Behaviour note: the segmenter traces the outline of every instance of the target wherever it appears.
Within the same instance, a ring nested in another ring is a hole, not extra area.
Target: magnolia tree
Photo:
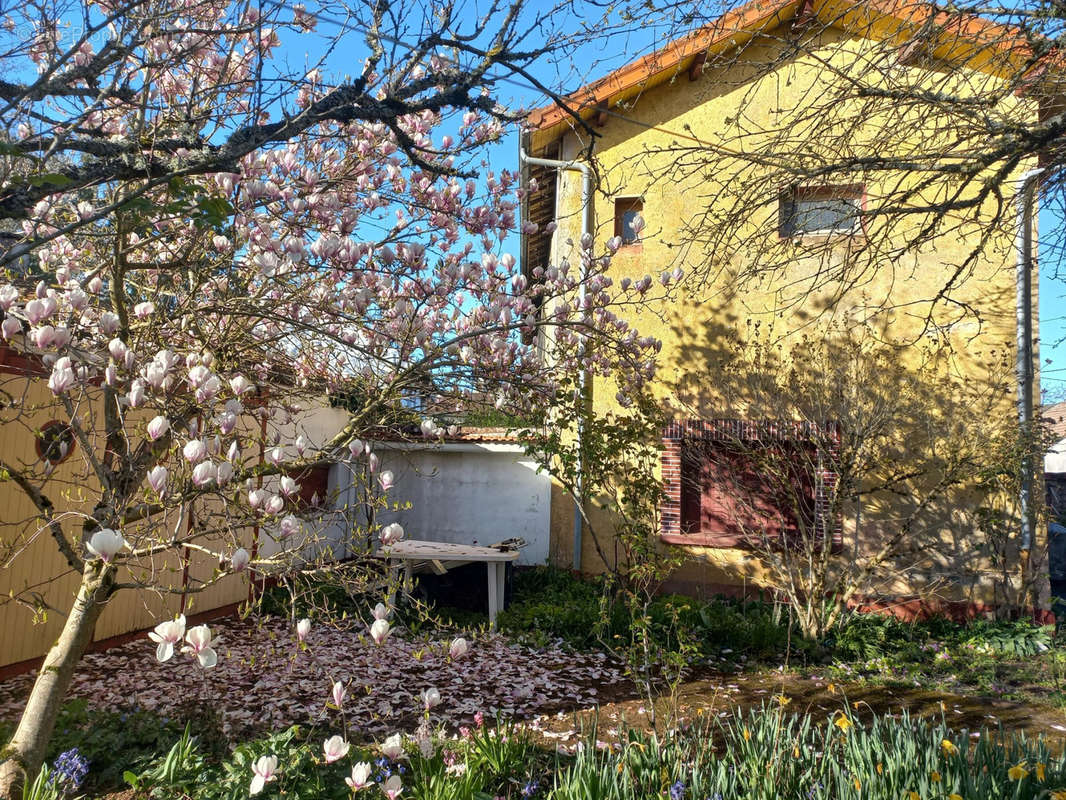
[[[602,249],[585,240],[582,261],[525,276],[499,245],[516,227],[515,208],[522,191],[513,174],[478,161],[512,116],[493,97],[493,75],[521,76],[541,51],[561,45],[532,20],[544,46],[528,46],[519,3],[472,20],[449,5],[437,6],[410,43],[385,28],[404,13],[383,3],[350,11],[345,29],[363,31],[367,57],[356,78],[332,85],[324,65],[289,75],[277,53],[286,36],[313,29],[317,20],[303,9],[192,1],[179,4],[133,1],[12,10],[2,23],[0,224],[6,280],[0,282],[3,346],[19,355],[31,374],[5,380],[4,430],[23,428],[45,446],[38,461],[0,456],[0,470],[33,505],[32,520],[3,520],[13,537],[3,569],[17,572],[22,543],[47,536],[79,582],[74,598],[48,600],[66,619],[41,669],[13,738],[0,755],[0,795],[14,796],[25,777],[38,773],[60,705],[104,607],[119,593],[188,594],[236,571],[276,576],[323,566],[310,515],[300,514],[301,477],[311,463],[344,460],[386,494],[392,482],[377,470],[372,433],[406,419],[402,400],[411,393],[433,396],[442,407],[480,396],[511,412],[552,400],[561,385],[557,377],[581,370],[624,377],[619,384],[637,393],[653,370],[654,341],[640,336],[617,315],[650,291],[650,279],[614,286],[604,273],[617,240]],[[220,658],[208,627],[163,619],[152,635],[160,662],[185,654],[207,670]],[[342,399],[349,421],[326,441],[298,435],[301,410],[327,396]],[[191,557],[212,561],[218,568],[179,585],[172,577]],[[365,550],[375,526],[370,518],[346,531]],[[253,791],[271,782],[277,763],[257,763]],[[39,429],[44,409],[63,424],[54,439]],[[368,632],[379,642],[389,627],[380,615]],[[379,531],[386,544],[403,534],[398,525]],[[438,424],[425,422],[421,435],[440,436]],[[346,748],[333,740],[326,757]],[[522,342],[540,340],[548,354]]]

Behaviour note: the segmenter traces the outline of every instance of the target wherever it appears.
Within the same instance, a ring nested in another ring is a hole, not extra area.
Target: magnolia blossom
[[[131,385],[130,390],[127,395],[127,402],[131,408],[136,408],[143,404],[146,392],[145,386],[143,382],[139,380],[135,380]]]
[[[402,734],[396,733],[386,738],[380,746],[380,750],[385,757],[394,761],[400,758],[403,754],[403,745]]]
[[[358,457],[363,451],[364,444],[361,440],[356,439],[349,443],[349,448],[352,458]]]
[[[75,382],[75,376],[71,366],[71,362],[69,357],[64,356],[56,360],[50,377],[48,383],[49,388],[54,394],[59,395],[65,393]]]
[[[351,776],[344,779],[346,783],[354,792],[371,785],[372,765],[367,762],[359,762],[352,767]]]
[[[212,461],[203,461],[194,467],[191,477],[193,485],[199,488],[205,486],[213,481],[217,480],[218,468]]]
[[[323,746],[324,756],[327,763],[332,763],[344,757],[349,752],[350,746],[340,735],[334,735],[325,741]]]
[[[147,475],[148,482],[153,491],[160,495],[164,493],[166,487],[168,475],[167,468],[161,465],[157,465],[150,470]]]
[[[147,433],[150,440],[154,441],[166,434],[170,427],[170,424],[166,417],[160,416],[156,416],[147,424]]]
[[[307,618],[301,618],[296,625],[296,632],[300,643],[304,642],[308,635],[311,629],[311,621]]]
[[[183,454],[186,460],[194,464],[203,460],[208,454],[208,449],[207,445],[203,440],[193,439],[186,443],[183,449]]]
[[[175,645],[180,643],[185,634],[186,622],[184,615],[180,615],[173,620],[166,621],[158,625],[148,635],[151,640],[157,643],[156,657],[159,662],[165,662],[172,657]]]
[[[279,527],[279,533],[284,538],[291,536],[299,531],[301,526],[298,518],[293,515],[288,515],[281,520]],[[268,510],[271,510],[271,506],[268,501]],[[272,498],[273,499],[280,500],[280,498]]]
[[[205,669],[214,667],[217,663],[217,655],[212,646],[212,636],[208,625],[200,625],[189,630],[185,636],[186,646],[182,647],[181,652],[195,654],[201,667]]]
[[[373,610],[372,614],[375,620],[383,620],[387,619],[389,612],[387,606],[380,602],[378,602]]]
[[[282,447],[278,446],[268,451],[266,455],[267,460],[274,465],[280,464],[284,459],[284,451]]]
[[[278,763],[277,756],[272,755],[260,757],[252,767],[253,775],[249,791],[253,795],[257,794],[262,791],[266,784],[275,780]]]
[[[234,572],[238,572],[243,571],[250,564],[250,553],[243,546],[234,552],[230,559],[231,566]]]
[[[111,529],[105,528],[95,531],[85,547],[89,552],[106,562],[110,562],[119,551],[127,545],[121,533]]]
[[[399,775],[393,775],[386,780],[382,786],[382,791],[389,800],[394,800],[402,794],[402,783]]]
[[[331,694],[333,703],[338,709],[342,707],[347,694],[347,690],[341,682],[338,681],[333,683]]]
[[[390,630],[390,623],[385,619],[376,619],[370,627],[369,631],[372,638],[377,645],[381,645],[385,641],[389,634]]]
[[[285,496],[290,497],[299,491],[299,486],[292,477],[286,475],[281,477],[280,482],[280,487],[281,491]]]
[[[404,535],[404,528],[398,523],[390,523],[382,528],[380,535],[380,540],[384,546],[388,546],[400,540]]]
[[[276,514],[280,512],[284,507],[284,499],[277,495],[271,495],[264,504],[264,509],[267,513]],[[294,517],[286,518],[291,528],[291,532],[297,529],[299,525],[293,526]],[[283,521],[283,528],[287,521]]]
[[[254,489],[248,492],[248,500],[249,504],[252,509],[257,509],[267,500],[269,493],[264,489]]]
[[[143,302],[135,305],[133,309],[135,316],[140,319],[143,319],[151,315],[155,309],[154,303],[150,302]]]
[[[465,655],[468,650],[468,644],[464,637],[458,637],[452,641],[449,650],[449,654],[452,659],[458,659]]]
[[[441,702],[441,698],[439,690],[434,687],[430,687],[421,691],[420,695],[423,705],[427,711],[435,707]]]
[[[379,480],[383,491],[389,491],[394,484],[394,476],[393,472],[389,470],[385,470],[379,475]]]

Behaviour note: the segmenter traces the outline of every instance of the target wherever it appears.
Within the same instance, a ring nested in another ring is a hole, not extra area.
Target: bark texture
[[[22,787],[35,779],[44,760],[46,749],[52,735],[58,714],[73,678],[77,664],[91,641],[96,623],[114,587],[115,569],[95,559],[85,564],[78,594],[60,635],[45,657],[13,738],[0,752],[0,798],[15,800],[22,797]]]

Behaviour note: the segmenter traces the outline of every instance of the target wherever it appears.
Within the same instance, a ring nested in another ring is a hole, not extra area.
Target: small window
[[[643,203],[641,198],[623,198],[615,200],[615,235],[621,237],[623,245],[631,245],[640,242],[639,235],[633,228],[633,223],[637,216],[643,212]]]
[[[780,235],[787,238],[812,235],[852,234],[861,228],[860,217],[863,205],[863,188],[860,184],[849,186],[799,187],[783,193],[779,200],[779,225]]]
[[[45,423],[38,432],[36,442],[36,451],[39,458],[54,466],[60,463],[70,456],[74,448],[75,440],[72,430],[67,424],[55,420]]]

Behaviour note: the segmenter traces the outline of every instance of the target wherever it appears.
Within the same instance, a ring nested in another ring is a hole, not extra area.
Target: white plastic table
[[[519,555],[518,550],[501,550],[496,548],[462,544],[419,540],[402,540],[394,544],[381,548],[380,555],[392,561],[402,561],[405,574],[405,587],[408,583],[410,575],[417,562],[427,563],[434,572],[441,575],[450,568],[476,562],[484,562],[487,568],[488,612],[490,626],[495,627],[498,613],[504,606],[506,575],[506,563],[515,561]]]

